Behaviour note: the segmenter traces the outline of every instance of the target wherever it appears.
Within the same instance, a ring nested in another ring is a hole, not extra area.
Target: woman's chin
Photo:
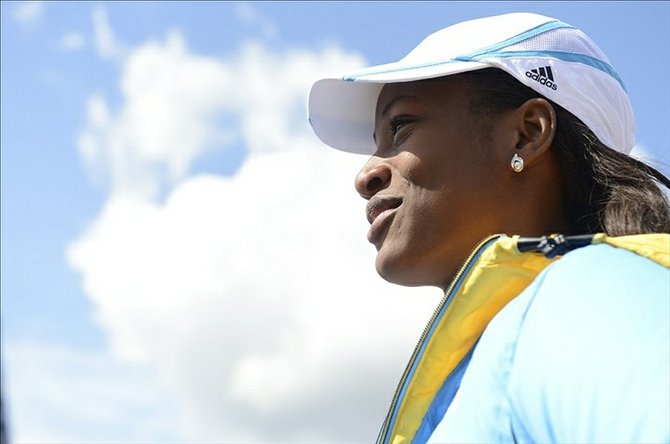
[[[424,276],[419,276],[420,267],[412,267],[412,260],[408,260],[408,255],[404,252],[382,247],[378,252],[375,263],[377,273],[385,280],[394,284],[415,287],[413,286],[435,285]]]

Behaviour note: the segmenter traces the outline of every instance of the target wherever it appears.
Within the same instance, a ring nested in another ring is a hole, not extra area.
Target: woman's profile
[[[355,179],[355,190],[367,201],[368,239],[377,249],[376,270],[385,280],[405,286],[438,286],[446,292],[425,330],[403,374],[377,439],[380,443],[431,442],[670,442],[670,207],[667,196],[670,180],[657,170],[628,156],[635,143],[633,111],[624,84],[607,57],[586,34],[571,25],[538,14],[516,13],[462,22],[432,34],[400,61],[318,81],[312,87],[309,102],[309,119],[317,136],[333,148],[371,156]]]

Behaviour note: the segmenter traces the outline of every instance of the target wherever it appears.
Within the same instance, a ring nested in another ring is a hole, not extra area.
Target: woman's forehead
[[[385,116],[395,104],[406,102],[429,105],[439,102],[450,102],[462,93],[464,85],[457,77],[441,77],[440,78],[398,83],[391,83],[384,85],[379,95],[376,108],[376,117],[379,118]]]

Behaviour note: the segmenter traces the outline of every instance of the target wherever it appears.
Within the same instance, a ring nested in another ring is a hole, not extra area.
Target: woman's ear
[[[515,112],[515,125],[518,133],[518,142],[514,153],[522,158],[526,167],[530,166],[540,160],[549,149],[553,141],[556,129],[556,114],[554,108],[546,99],[540,98],[535,98],[527,101],[518,108]]]

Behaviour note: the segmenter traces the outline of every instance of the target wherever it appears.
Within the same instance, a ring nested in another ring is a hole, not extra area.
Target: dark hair
[[[560,106],[526,86],[504,71],[493,67],[461,74],[470,84],[473,95],[470,104],[472,112],[489,115],[516,108],[532,98],[544,98],[554,107],[557,119],[556,130],[552,146],[556,153],[562,180],[562,209],[568,224],[568,234],[582,234],[602,232],[612,236],[645,233],[670,232],[670,204],[660,185],[670,188],[670,180],[651,166],[605,146],[582,121]]]

